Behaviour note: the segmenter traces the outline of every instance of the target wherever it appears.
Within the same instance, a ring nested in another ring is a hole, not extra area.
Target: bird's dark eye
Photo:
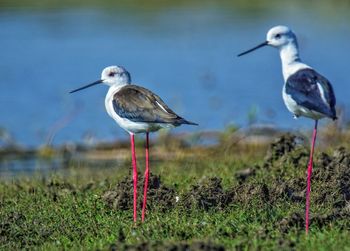
[[[108,75],[109,77],[113,77],[115,74],[115,72],[110,72]]]
[[[281,34],[276,34],[275,37],[276,39],[280,39],[281,38]]]

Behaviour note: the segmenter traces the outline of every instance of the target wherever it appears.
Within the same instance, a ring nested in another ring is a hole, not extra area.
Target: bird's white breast
[[[284,84],[282,94],[284,102],[288,110],[292,113],[297,116],[300,116],[300,108],[297,104],[292,98],[291,95],[289,95],[287,94],[285,88],[286,90],[286,84]]]

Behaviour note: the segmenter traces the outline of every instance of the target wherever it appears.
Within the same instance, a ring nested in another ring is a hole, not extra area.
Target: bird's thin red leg
[[[130,134],[131,144],[132,156],[133,174],[133,187],[134,191],[133,206],[133,212],[134,222],[138,221],[137,220],[137,165],[136,158],[135,145],[134,134]]]
[[[310,201],[311,183],[311,179],[313,164],[313,158],[314,148],[316,140],[317,132],[318,120],[315,120],[315,126],[313,132],[311,148],[309,161],[308,165],[307,176],[307,181],[306,200],[305,220],[305,228],[306,234],[308,234],[309,226],[309,213]]]
[[[146,136],[146,147],[145,151],[146,161],[146,167],[144,177],[144,195],[143,199],[142,216],[142,222],[144,221],[146,208],[147,196],[148,185],[149,175],[149,134],[147,131]]]

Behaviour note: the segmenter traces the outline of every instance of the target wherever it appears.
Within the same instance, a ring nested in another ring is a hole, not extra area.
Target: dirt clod
[[[270,192],[268,187],[265,183],[261,183],[254,182],[250,183],[246,183],[242,185],[232,188],[232,190],[234,193],[235,202],[241,204],[246,204],[254,201],[260,203],[265,203],[269,201],[270,199]]]
[[[216,176],[212,178],[206,179],[202,181],[195,185],[192,185],[191,189],[185,194],[182,202],[186,208],[197,208],[205,210],[214,209],[222,209],[226,207],[233,202],[234,195],[231,191],[223,189],[222,184],[222,180]]]
[[[176,202],[176,194],[174,189],[166,186],[161,183],[160,176],[154,175],[151,173],[149,177],[149,181],[147,197],[147,208],[156,208],[161,211],[165,211],[173,208]],[[130,177],[126,177],[117,184],[114,189],[107,191],[103,194],[102,198],[110,208],[121,210],[131,210],[133,207],[133,181]],[[143,193],[143,188],[144,182],[143,178],[138,181],[138,201],[139,207],[142,207]]]
[[[269,149],[265,158],[265,164],[268,165],[272,164],[274,161],[278,159],[284,155],[289,153],[295,149],[297,145],[297,139],[298,139],[295,135],[288,133],[286,133],[280,137],[273,143],[271,144]]]
[[[350,154],[344,147],[340,147],[331,154],[316,151],[314,158],[314,163],[311,181],[312,192],[311,193],[311,206],[313,209],[310,218],[310,225],[320,227],[346,219],[350,197]],[[264,166],[264,172],[273,172],[274,175],[266,177],[266,184],[268,184],[270,195],[270,201],[283,201],[286,199],[293,203],[300,203],[300,208],[304,208],[306,185],[306,173],[309,155],[309,149],[303,145],[297,144],[296,136],[288,134],[278,139],[276,142],[272,144],[266,156]],[[296,212],[278,222],[277,224],[283,232],[287,232],[290,228],[295,227],[299,229],[303,228],[305,223],[304,215]]]
[[[55,202],[59,201],[60,198],[65,198],[66,195],[70,194],[75,195],[77,192],[77,188],[72,184],[68,182],[64,182],[57,180],[53,179],[49,181],[48,182],[46,185],[48,188],[49,193],[48,194],[52,199]]]

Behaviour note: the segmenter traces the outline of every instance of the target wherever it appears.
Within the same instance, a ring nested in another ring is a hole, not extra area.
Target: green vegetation
[[[306,166],[308,155],[308,144],[300,145],[293,135],[284,135],[270,146],[254,144],[247,146],[222,142],[219,146],[189,148],[180,145],[172,149],[173,157],[164,161],[155,157],[151,163],[151,172],[148,210],[145,224],[132,222],[132,187],[130,161],[121,162],[114,168],[99,167],[87,168],[76,163],[64,171],[52,174],[48,177],[34,176],[2,181],[0,185],[0,249],[7,250],[24,249],[47,250],[77,249],[82,250],[244,250],[344,250],[350,246],[350,176],[349,172],[350,154],[336,142],[337,146],[331,149],[317,150],[312,183],[311,218],[311,230],[309,236],[305,236],[303,223],[304,209],[304,193]],[[144,164],[141,147],[139,147],[139,170],[143,170]],[[159,145],[151,150],[157,155]],[[138,196],[142,197],[140,187]]]
[[[176,9],[181,8],[195,11],[195,10],[208,7],[212,9],[221,8],[230,11],[234,14],[241,13],[252,17],[270,15],[272,10],[279,10],[281,11],[292,10],[296,8],[304,9],[308,9],[324,17],[326,17],[339,15],[339,11],[346,11],[350,9],[350,4],[348,0],[338,0],[334,1],[324,0],[303,1],[301,0],[290,2],[274,0],[255,0],[251,1],[237,0],[224,0],[220,1],[204,0],[180,0],[176,1],[156,0],[107,0],[103,1],[93,0],[79,1],[81,0],[64,0],[60,1],[46,0],[36,0],[18,1],[2,0],[0,3],[0,10],[45,10],[50,11],[58,9],[81,9],[88,8],[99,9],[109,11],[133,11],[139,15],[160,13],[161,14],[170,9]]]

